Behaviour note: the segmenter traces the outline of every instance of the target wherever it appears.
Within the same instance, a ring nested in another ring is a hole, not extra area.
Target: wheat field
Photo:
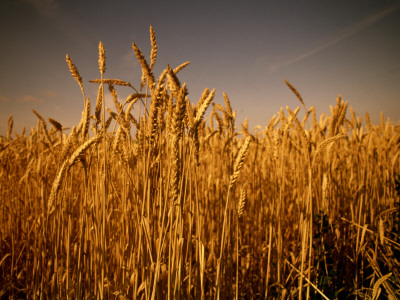
[[[216,91],[206,88],[199,100],[188,99],[188,87],[177,77],[188,62],[174,68],[168,66],[157,76],[152,72],[158,54],[154,30],[150,27],[151,54],[148,60],[133,42],[132,48],[142,68],[142,81],[135,84],[106,76],[106,57],[103,43],[99,44],[99,78],[87,83],[98,85],[98,95],[95,102],[86,97],[83,81],[71,58],[66,56],[67,65],[82,92],[83,106],[81,122],[68,130],[55,119],[43,117],[40,112],[32,111],[38,118],[37,127],[18,133],[13,130],[13,117],[8,118],[8,133],[0,138],[0,298],[64,299],[371,299],[400,297],[400,203],[399,127],[381,115],[380,124],[372,124],[368,115],[360,118],[339,96],[329,113],[317,117],[315,107],[307,107],[299,92],[286,81],[301,105],[295,109],[283,108],[264,127],[248,128],[247,121],[236,125],[236,115],[227,95],[223,92],[224,105],[215,102]],[[131,94],[124,100],[117,95],[120,87],[131,89]],[[105,94],[112,96],[114,108],[105,107]],[[304,118],[297,117],[300,110],[304,112]]]

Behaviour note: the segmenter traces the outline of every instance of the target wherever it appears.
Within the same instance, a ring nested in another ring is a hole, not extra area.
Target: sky
[[[288,80],[301,94],[307,108],[315,105],[318,118],[323,112],[330,114],[329,105],[335,106],[338,94],[352,107],[357,115],[364,117],[368,111],[373,122],[378,123],[381,111],[395,123],[400,121],[400,1],[370,0],[357,0],[207,1],[135,1],[19,0],[1,0],[0,8],[0,135],[6,136],[8,118],[12,113],[16,132],[37,125],[37,118],[32,112],[33,108],[44,117],[56,119],[65,127],[77,126],[83,109],[83,98],[79,87],[70,74],[65,58],[66,54],[71,57],[83,78],[85,91],[94,108],[98,86],[88,81],[99,77],[98,64],[98,42],[103,42],[106,53],[106,78],[115,78],[128,81],[136,88],[140,87],[141,69],[132,49],[133,41],[149,60],[150,50],[149,27],[153,26],[157,38],[158,54],[154,71],[156,78],[168,64],[175,67],[186,61],[192,62],[177,75],[181,82],[186,82],[191,102],[196,103],[205,88],[216,89],[215,102],[223,104],[223,91],[228,94],[233,109],[237,111],[237,127],[248,117],[250,129],[257,125],[266,126],[273,115],[286,105],[293,109],[301,104],[283,81]],[[117,92],[121,103],[131,92],[128,87],[118,87]],[[115,110],[108,95],[106,105]]]

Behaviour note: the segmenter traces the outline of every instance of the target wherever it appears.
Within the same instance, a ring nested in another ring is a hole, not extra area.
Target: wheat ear
[[[53,125],[56,129],[57,131],[62,132],[62,127],[61,123],[56,120],[52,118],[48,118],[49,123]]]
[[[40,121],[40,123],[41,123],[44,130],[47,141],[49,143],[49,148],[51,144],[52,146],[52,143],[47,129],[47,125],[45,120],[38,112],[33,109],[32,108],[32,112],[37,116]]]
[[[167,70],[169,86],[172,93],[177,100],[181,85],[179,80],[176,75],[176,74],[168,64],[167,66]]]
[[[235,161],[233,174],[231,177],[230,184],[230,188],[232,188],[238,177],[240,173],[240,170],[242,167],[247,153],[250,143],[253,139],[254,138],[250,135],[248,135],[244,143],[241,148]]]
[[[151,69],[148,64],[144,56],[135,43],[132,43],[132,47],[139,62],[142,68],[142,71],[145,78],[147,78],[148,82],[149,82],[149,86],[153,86],[155,79]],[[143,85],[143,81],[142,79],[142,83]]]
[[[90,116],[91,116],[90,112],[91,110],[90,99],[88,98],[86,102],[85,109],[83,112],[82,117],[81,123],[82,127],[81,126],[82,132],[82,138],[84,139],[88,136],[88,132],[90,121]]]
[[[329,144],[341,139],[346,138],[347,138],[347,135],[343,134],[341,135],[337,135],[329,138],[325,140],[320,144],[315,152],[312,163],[313,165],[317,156],[323,149],[329,145]]]
[[[307,111],[306,106],[305,108],[305,104],[302,97],[295,87],[292,85],[286,80],[283,81],[286,83],[286,84],[296,96],[300,102],[301,102],[303,106],[305,111]]]
[[[172,123],[173,136],[172,137],[172,159],[173,163],[172,168],[173,173],[172,176],[172,202],[174,206],[178,204],[179,184],[180,179],[181,175],[181,161],[179,155],[179,141],[182,137],[183,131],[183,119],[185,112],[185,106],[186,104],[185,99],[187,92],[186,87],[185,82],[179,92],[174,111]]]
[[[102,42],[99,42],[99,47],[98,45],[99,53],[99,61],[98,59],[100,73],[103,74],[105,73],[106,67],[105,68],[106,61],[104,45],[103,46]]]
[[[186,61],[188,62],[185,62],[180,65],[174,69],[173,70],[174,73],[177,74],[179,72],[188,65],[190,64],[190,61]]]
[[[150,137],[150,144],[154,141],[156,134],[158,126],[157,117],[161,102],[161,88],[159,85],[158,87],[152,94],[150,105],[149,116],[148,130],[148,134]]]
[[[157,54],[157,46],[155,34],[154,30],[152,26],[150,26],[150,37],[151,43],[152,49],[151,47],[150,62],[150,69],[152,69],[155,63]]]
[[[84,100],[84,104],[86,101],[86,99],[84,91],[82,78],[79,73],[75,65],[72,60],[69,56],[70,55],[66,54],[66,61],[68,65],[70,72],[72,76],[76,81],[79,85],[83,95]]]
[[[244,212],[245,207],[247,199],[247,194],[246,189],[242,186],[241,188],[240,197],[238,205],[238,217],[241,218]]]
[[[102,137],[102,135],[98,135],[88,140],[84,143],[73,153],[69,159],[64,161],[53,183],[52,187],[48,201],[48,211],[50,215],[54,210],[54,205],[56,201],[58,192],[61,186],[62,182],[65,177],[67,172],[76,162],[87,149],[93,144],[98,142]]]
[[[95,83],[99,83],[110,84],[122,86],[126,86],[130,87],[134,89],[134,88],[130,82],[128,82],[118,79],[93,79],[95,80],[91,80],[88,82]]]
[[[7,124],[8,125],[7,132],[7,139],[9,140],[11,139],[11,135],[13,127],[14,122],[13,121],[13,115],[11,114],[8,119]]]
[[[226,124],[227,122],[226,126],[228,129],[230,125],[230,127],[233,131],[235,119],[235,114],[232,109],[229,98],[225,92],[223,92],[223,94],[225,105],[224,116]]]
[[[198,107],[196,110],[195,122],[195,126],[198,126],[201,122],[204,116],[205,112],[210,104],[213,100],[215,96],[215,89],[212,90],[211,93],[208,93],[208,89],[206,89],[201,97],[199,101]]]

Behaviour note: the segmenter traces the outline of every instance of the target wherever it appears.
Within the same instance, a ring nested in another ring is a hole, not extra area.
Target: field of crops
[[[84,102],[81,121],[74,128],[66,129],[57,121],[33,111],[38,118],[37,127],[20,133],[13,130],[13,117],[8,120],[8,131],[0,140],[0,297],[83,299],[103,298],[128,299],[233,299],[308,299],[385,298],[396,299],[400,297],[400,252],[399,155],[400,129],[381,115],[381,124],[371,124],[368,113],[364,118],[357,116],[339,96],[329,115],[316,116],[315,107],[308,107],[297,90],[287,81],[288,86],[299,100],[298,109],[282,108],[265,127],[248,128],[246,122],[238,125],[227,95],[223,93],[224,105],[214,102],[215,90],[205,89],[199,100],[188,98],[188,87],[179,78],[179,72],[188,62],[173,69],[169,66],[157,77],[152,73],[157,54],[156,38],[151,27],[150,33],[152,49],[148,61],[133,42],[132,47],[142,68],[142,83],[133,83],[107,78],[105,48],[99,43],[99,78],[91,81],[99,87],[97,100],[93,103],[86,97],[82,78],[68,54],[66,60],[72,75],[81,88]],[[121,100],[117,93],[120,86],[131,88],[131,96]],[[105,107],[104,94],[110,94],[115,104],[112,109]],[[304,117],[298,117],[300,109]]]

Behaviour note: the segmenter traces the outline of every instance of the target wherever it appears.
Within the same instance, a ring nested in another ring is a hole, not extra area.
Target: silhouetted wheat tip
[[[298,99],[303,105],[304,107],[305,105],[302,97],[295,87],[290,84],[287,80],[284,80],[284,81],[286,84],[292,91],[296,96]]]
[[[7,122],[7,127],[8,125],[7,132],[7,139],[10,140],[14,122],[13,119],[13,115],[10,115]]]
[[[33,109],[32,110],[32,111],[39,119],[44,127],[47,127],[47,125],[45,120],[38,112]]]
[[[54,119],[50,118],[48,118],[49,123],[53,125],[56,129],[57,130],[61,132],[62,132],[62,127],[61,123],[60,123]]]

